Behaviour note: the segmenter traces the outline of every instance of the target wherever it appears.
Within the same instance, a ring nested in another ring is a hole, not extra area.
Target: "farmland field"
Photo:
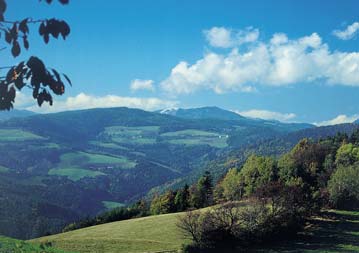
[[[109,127],[105,128],[104,135],[109,137],[113,142],[123,144],[136,144],[141,145],[152,144],[156,143],[156,137],[158,133],[159,129],[159,126],[149,126],[135,127],[115,126],[111,126],[113,127]]]
[[[0,129],[0,141],[9,142],[23,141],[36,140],[43,140],[46,139],[42,137],[34,134],[30,132],[25,131],[18,129]]]
[[[119,207],[121,207],[126,206],[122,203],[110,201],[102,201],[103,205],[108,209],[113,209]]]
[[[76,181],[77,181],[85,177],[94,177],[102,175],[106,175],[104,173],[97,171],[88,170],[74,167],[70,168],[65,168],[51,169],[48,174],[50,175],[65,176],[71,180]]]
[[[9,168],[2,166],[0,166],[0,173],[5,173],[9,171]]]
[[[110,168],[129,169],[136,167],[136,162],[128,160],[126,157],[116,157],[107,155],[97,154],[92,154],[84,152],[73,152],[63,154],[60,158],[60,162],[56,168],[50,170],[48,174],[50,175],[65,176],[69,178],[70,180],[77,181],[85,177],[97,177],[106,174],[100,171],[94,170],[93,166],[98,167],[105,168],[112,167]]]
[[[218,148],[224,148],[228,146],[227,144],[227,140],[228,136],[227,135],[218,133],[198,130],[188,129],[189,130],[185,130],[173,132],[168,132],[161,135],[161,136],[165,138],[166,141],[172,144],[187,145],[207,145]]]

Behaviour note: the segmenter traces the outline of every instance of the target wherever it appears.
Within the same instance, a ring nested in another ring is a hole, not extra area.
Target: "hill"
[[[89,252],[127,253],[154,252],[176,250],[180,249],[182,244],[186,242],[181,232],[176,226],[177,216],[182,214],[167,214],[161,215],[122,221],[105,224],[74,231],[37,239],[30,242],[52,242],[54,246],[64,249],[81,252]]]
[[[19,110],[13,109],[15,110],[7,111],[0,111],[0,121],[3,120],[7,120],[13,118],[19,118],[31,116],[35,115],[36,113],[30,111],[24,110]]]
[[[182,244],[189,242],[183,236],[180,230],[176,226],[177,216],[182,214],[178,213],[176,214],[170,214],[154,216],[110,223],[78,230],[70,232],[41,238],[32,240],[31,242],[41,243],[50,242],[55,246],[61,249],[76,251],[83,253],[97,252],[110,253],[122,253],[167,252],[179,250]],[[322,213],[324,218],[318,217],[314,217],[307,229],[303,232],[301,236],[292,241],[256,249],[250,252],[285,252],[289,253],[304,252],[318,253],[325,252],[335,252],[339,253],[350,252],[357,252],[359,249],[359,239],[358,230],[359,212],[339,211],[331,211]]]
[[[30,243],[19,240],[14,239],[0,236],[0,253],[53,253],[69,253],[71,252],[66,252],[62,250],[56,249],[52,247],[48,244],[40,244]]]
[[[207,118],[193,119],[127,108],[107,108],[65,112],[12,119],[0,122],[0,196],[4,204],[0,211],[0,216],[6,218],[0,220],[0,234],[23,239],[38,237],[45,234],[59,232],[66,224],[87,216],[93,216],[109,208],[128,204],[148,194],[195,180],[207,168],[219,177],[229,167],[220,165],[217,159],[225,161],[233,154],[239,165],[250,152],[279,155],[293,146],[298,139],[290,136],[310,137],[322,132],[324,128],[308,127],[308,125],[272,122],[242,118],[241,116],[236,120],[211,119]],[[343,125],[324,132],[332,135],[347,127]]]
[[[190,119],[210,119],[231,120],[241,120],[245,119],[244,117],[236,113],[222,109],[218,107],[212,106],[214,107],[188,108],[190,109],[175,108],[171,108],[158,111],[159,113],[164,114]]]

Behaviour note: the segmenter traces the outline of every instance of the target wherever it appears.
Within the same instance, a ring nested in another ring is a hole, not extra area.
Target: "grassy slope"
[[[151,252],[180,249],[181,245],[186,242],[182,234],[176,227],[175,223],[179,214],[168,214],[111,223],[79,230],[57,235],[36,239],[35,242],[52,242],[54,246],[62,249],[83,252],[115,252],[120,253]],[[359,212],[337,211],[324,212],[322,217],[314,219],[311,226],[295,240],[272,247],[268,247],[264,249],[258,249],[253,252],[284,252],[297,253],[301,252],[312,253],[336,252],[341,253],[350,253],[359,252]]]
[[[81,179],[85,177],[94,177],[102,175],[106,175],[103,172],[86,169],[91,165],[98,165],[105,164],[109,165],[118,166],[124,169],[129,169],[135,167],[136,163],[127,159],[126,157],[117,157],[99,154],[93,154],[82,152],[75,152],[71,153],[67,153],[60,156],[61,163],[55,168],[51,169],[48,173],[50,175],[66,176],[71,180],[76,181]]]
[[[29,243],[19,240],[9,238],[0,236],[0,253],[65,253],[65,251],[52,248],[53,247],[41,247],[37,244]]]
[[[175,250],[180,248],[185,241],[181,232],[176,228],[177,214],[167,214],[117,222],[87,228],[66,233],[40,238],[33,241],[38,242],[52,242],[54,246],[62,249],[83,252],[133,253],[146,252],[153,252],[167,250]]]
[[[42,137],[34,134],[30,132],[25,131],[18,129],[0,129],[0,140],[3,141],[13,142],[14,141],[20,141],[37,140],[41,140],[46,139]]]

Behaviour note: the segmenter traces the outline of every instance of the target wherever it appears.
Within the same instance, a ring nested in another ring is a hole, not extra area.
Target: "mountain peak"
[[[170,108],[159,111],[159,113],[164,114],[190,119],[209,119],[230,120],[240,120],[244,118],[244,117],[234,112],[230,111],[214,106],[205,106],[207,107],[191,108],[186,109],[180,108]]]

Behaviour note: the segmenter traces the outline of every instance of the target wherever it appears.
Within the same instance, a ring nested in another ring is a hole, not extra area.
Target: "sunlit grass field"
[[[25,242],[23,241],[0,236],[0,253],[69,253],[71,252],[56,249],[43,245]]]
[[[25,141],[34,140],[41,140],[46,139],[42,137],[27,131],[25,131],[18,129],[0,129],[0,141],[9,142]]]
[[[102,166],[100,165],[110,166],[114,168],[123,169],[130,169],[136,167],[136,162],[130,160],[125,157],[116,157],[107,155],[86,153],[87,152],[75,152],[71,153],[67,153],[60,156],[60,162],[56,168],[51,169],[48,173],[49,175],[66,176],[71,180],[76,181],[81,179],[85,177],[95,177],[105,175],[105,172],[89,169],[93,166]]]
[[[54,246],[61,249],[82,252],[136,253],[153,252],[159,252],[169,250],[180,250],[182,245],[191,242],[184,237],[181,231],[176,227],[177,217],[183,214],[179,213],[154,216],[110,223],[61,234],[41,238],[33,240],[33,242],[52,242]],[[302,252],[307,253],[350,253],[359,252],[359,211],[344,211],[330,210],[322,213],[320,217],[313,218],[312,225],[303,232],[297,238],[287,242],[255,249],[247,252],[258,252],[262,253],[266,252],[275,253],[275,252],[298,253]]]
[[[182,244],[188,242],[184,237],[180,230],[176,226],[177,216],[181,214],[168,214],[115,222],[83,229],[33,240],[33,242],[52,242],[54,246],[62,249],[83,252],[133,253],[153,252],[167,250],[176,250],[180,249]]]

